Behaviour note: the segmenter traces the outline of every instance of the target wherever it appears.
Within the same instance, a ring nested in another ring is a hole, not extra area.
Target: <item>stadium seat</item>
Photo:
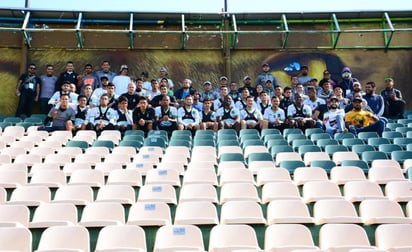
[[[381,137],[371,137],[373,138],[368,138],[367,140],[367,144],[372,146],[376,149],[378,149],[379,145],[384,144],[389,144],[392,142],[389,139]]]
[[[171,216],[170,209],[167,203],[162,202],[158,202],[152,201],[154,202],[138,202],[134,204],[130,207],[129,213],[127,221],[127,224],[131,225],[144,226],[156,226],[171,225],[172,221],[171,220]]]
[[[127,185],[135,187],[139,187],[142,186],[142,177],[139,171],[135,169],[118,169],[110,171],[109,176],[108,174],[106,185]]]
[[[336,166],[336,163],[332,160],[312,160],[310,164],[311,167],[319,167],[323,168],[329,175],[331,169]]]
[[[225,169],[221,171],[220,175],[219,186],[222,186],[228,183],[248,183],[255,184],[255,183],[252,172],[248,169],[244,168],[246,169]]]
[[[200,201],[207,202],[218,203],[218,199],[217,192],[215,188],[212,184],[197,183],[195,184],[184,184],[180,190],[179,201],[180,203],[190,201]]]
[[[76,170],[71,173],[70,179],[68,183],[70,185],[85,185],[93,187],[100,187],[104,185],[104,175],[103,171],[99,170],[79,169],[81,170]]]
[[[89,231],[85,227],[79,226],[54,226],[46,229],[41,235],[37,251],[41,252],[52,251],[77,251],[90,252],[90,238]]]
[[[392,223],[407,223],[412,224],[412,219],[406,218],[400,205],[396,202],[386,199],[365,199],[360,203],[359,208],[359,214],[362,219],[363,223],[367,225],[379,224]]]
[[[304,202],[308,203],[323,199],[341,199],[342,197],[339,187],[334,183],[330,181],[308,181],[303,185],[302,192],[302,198]]]
[[[324,200],[319,200],[314,204],[313,209],[314,219],[316,224],[320,225],[328,223],[362,223],[361,219],[358,215],[354,206],[351,202],[347,201],[344,199],[326,199]]]
[[[306,166],[315,166],[311,164],[313,163],[312,162],[326,161],[330,161],[330,159],[329,155],[325,152],[306,152],[303,159],[305,163]]]
[[[203,251],[205,250],[203,242],[202,232],[197,226],[191,225],[169,225],[161,227],[157,230],[153,252],[168,251],[190,250],[193,251]]]
[[[97,194],[95,201],[96,202],[112,202],[131,205],[132,204],[136,201],[135,191],[134,190],[132,186],[128,185],[105,185],[101,187],[100,187]]]
[[[222,204],[228,201],[235,200],[248,200],[253,201],[260,202],[260,199],[256,188],[254,184],[248,183],[226,183],[228,184],[224,184],[221,188],[220,195],[220,203]]]
[[[407,159],[412,159],[412,151],[396,150],[391,152],[391,159],[394,160],[395,160],[401,164]]]
[[[325,224],[320,228],[319,235],[319,246],[321,250],[328,251],[335,250],[349,251],[352,249],[372,249],[371,245],[368,238],[367,234],[363,227],[356,224]]]
[[[7,188],[15,188],[22,185],[26,185],[27,183],[27,174],[25,165],[21,164],[22,170],[18,170],[13,167],[17,165],[15,164],[8,164],[10,165],[3,165],[1,166],[3,169],[0,168],[0,187]],[[6,166],[10,166],[10,169],[5,169]]]
[[[45,203],[38,206],[35,211],[32,220],[29,224],[29,228],[45,228],[53,226],[72,226],[77,224],[77,220],[78,216],[77,209],[75,205],[70,203]]]
[[[7,203],[8,204],[18,204],[25,205],[29,207],[36,207],[43,203],[47,203],[50,202],[51,198],[51,192],[49,188],[45,186],[20,186],[13,190],[10,199]]]
[[[377,133],[378,132],[359,132],[358,134],[358,138],[364,141],[364,143],[365,141],[366,143],[369,138],[374,138],[379,137]]]
[[[66,176],[64,172],[60,170],[42,170],[44,171],[39,171],[33,172],[30,181],[29,185],[33,185],[46,186],[50,188],[57,188],[62,186],[66,184]]]
[[[85,227],[102,227],[110,225],[120,225],[125,224],[125,214],[124,207],[120,203],[110,202],[93,202],[86,205],[83,210],[81,218],[78,224]]]
[[[94,201],[93,191],[91,187],[90,186],[82,185],[67,185],[57,189],[54,198],[52,202],[57,203],[70,203],[81,206],[84,206]]]
[[[363,145],[365,144],[362,139],[356,138],[346,138],[342,139],[342,145],[347,147],[351,150],[352,150],[352,146],[357,145]]]
[[[5,227],[17,227],[21,226],[24,227],[28,227],[29,225],[30,216],[30,212],[28,207],[24,205],[8,205],[3,202],[0,206],[0,228]],[[1,249],[1,244],[0,247]]]
[[[345,160],[359,160],[359,156],[356,153],[348,151],[337,151],[332,154],[332,159],[338,166],[341,165],[342,161]]]
[[[265,251],[292,251],[296,250],[300,251],[302,250],[307,251],[311,250],[315,251],[319,249],[319,248],[315,246],[310,230],[305,226],[301,224],[275,224],[267,227],[265,231],[265,243],[264,247]]]
[[[309,181],[327,181],[328,177],[326,172],[323,168],[317,167],[298,167],[300,168],[296,168],[293,174],[293,180],[296,185],[302,185]]]
[[[201,201],[193,201],[187,202],[181,202],[177,205],[174,223],[176,225],[215,225],[219,223],[217,212],[215,205],[211,202]]]
[[[361,160],[344,160],[341,162],[341,166],[356,166],[360,168],[366,173],[368,173],[369,167],[369,166],[365,161]]]
[[[353,202],[358,202],[362,201],[366,199],[383,199],[384,197],[383,193],[379,185],[371,181],[366,180],[364,181],[350,181],[345,184],[343,189],[343,193],[346,200]]]
[[[304,202],[299,199],[279,199],[277,200],[273,200],[268,204],[267,211],[267,221],[268,225],[284,223],[307,224],[313,224],[314,222],[313,218],[311,217],[307,206]]]
[[[410,238],[412,235],[412,225],[408,224],[382,224],[377,227],[375,233],[375,239],[377,248],[384,251],[408,251],[412,250],[412,242]]]
[[[134,225],[126,225],[122,226],[112,225],[111,226],[107,226],[101,229],[97,239],[95,252],[121,251],[125,250],[130,251],[146,251],[146,238],[145,231],[141,227]]]
[[[31,252],[32,250],[32,241],[33,239],[30,230],[25,227],[0,227],[0,250],[3,251],[10,251]]]
[[[179,173],[177,170],[169,169],[164,170],[162,169],[153,169],[146,172],[145,185],[158,184],[166,184],[174,186],[179,187],[181,186],[180,181]]]
[[[300,196],[298,188],[292,181],[279,181],[277,182],[269,182],[263,185],[262,192],[262,203],[266,203],[270,202],[274,200],[287,199],[301,199]]]
[[[289,171],[284,168],[280,168],[280,167],[276,168],[272,167],[262,167],[264,168],[260,168],[257,172],[256,181],[257,186],[261,186],[267,183],[272,182],[291,181],[291,177],[290,176]]]
[[[220,223],[223,224],[266,224],[266,221],[263,215],[262,209],[259,203],[252,201],[247,201],[249,200],[244,201],[240,200],[241,201],[229,201],[224,203],[221,208]]]
[[[385,187],[385,195],[391,200],[397,202],[405,202],[412,201],[412,181],[407,180],[405,181],[392,181],[387,183]]]
[[[141,187],[139,193],[138,198],[138,202],[151,202],[156,201],[163,202],[176,205],[177,204],[176,193],[176,192],[172,185],[168,184],[160,184],[154,185],[156,184],[152,185],[145,185]]]
[[[255,230],[251,227],[247,225],[243,224],[234,224],[230,225],[217,225],[213,227],[210,233],[209,246],[209,252],[216,252],[224,250],[226,251],[241,250],[248,250],[259,251],[261,250],[258,243]]]
[[[371,167],[369,170],[368,175],[368,179],[378,184],[386,184],[391,181],[402,181],[406,180],[401,169],[397,167],[390,167],[378,166],[376,167]]]
[[[343,185],[348,182],[351,181],[361,181],[366,180],[366,179],[364,171],[360,168],[356,166],[336,166],[331,169],[330,176],[330,180],[336,184],[339,185]]]
[[[360,158],[364,152],[369,151],[369,152],[372,151],[376,151],[376,149],[372,146],[365,144],[355,144],[354,146],[353,144],[351,148],[352,152],[353,152],[359,155]]]

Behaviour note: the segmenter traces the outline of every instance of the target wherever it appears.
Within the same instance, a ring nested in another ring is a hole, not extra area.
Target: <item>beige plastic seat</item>
[[[37,154],[33,154],[29,153],[30,154],[20,154],[15,158],[14,163],[23,163],[30,167],[36,164],[42,163],[42,156]]]
[[[55,151],[53,152],[58,152],[62,147],[62,143],[58,141],[54,140],[53,141],[53,137],[51,140],[47,139],[47,140],[42,142],[37,146],[40,147],[46,147],[51,148]]]
[[[169,184],[151,184],[149,185],[145,185],[140,188],[138,197],[138,201],[143,202],[151,202],[155,201],[164,202],[170,204],[177,204],[176,193],[176,192],[173,186]]]
[[[148,173],[146,172],[153,169],[155,164],[154,163],[146,162],[132,162],[134,163],[129,163],[126,167],[127,170],[136,170],[143,176],[144,176]]]
[[[115,139],[120,140],[122,136],[121,137],[121,132],[118,130],[105,130],[103,131],[102,131],[100,135],[97,139],[100,140],[100,137],[105,136],[112,136],[114,140]]]
[[[319,167],[299,167],[294,170],[293,176],[293,180],[296,185],[302,185],[309,181],[328,181],[328,177],[326,172],[323,168]]]
[[[280,152],[282,153],[277,153],[275,158],[276,162],[276,166],[279,166],[282,161],[287,160],[294,160],[303,161],[301,155],[299,153],[295,152]]]
[[[92,168],[92,164],[90,163],[66,163],[63,167],[62,171],[66,174],[66,176],[70,177],[73,172],[77,170],[91,170]]]
[[[407,202],[412,200],[412,181],[406,180],[408,181],[392,181],[387,183],[385,187],[385,195],[391,200],[397,202]]]
[[[83,152],[82,148],[78,147],[68,147],[67,146],[60,148],[58,151],[59,154],[65,154],[70,156],[70,158],[74,160],[77,156],[83,154]]]
[[[334,152],[332,155],[332,159],[336,164],[337,165],[341,165],[342,161],[345,160],[358,160],[360,159],[357,153],[349,151],[337,151],[339,152]]]
[[[336,166],[331,169],[330,176],[330,180],[336,184],[339,185],[344,185],[346,182],[351,181],[362,181],[366,180],[365,174],[364,173],[362,169],[356,166]]]
[[[29,226],[30,214],[29,209],[27,206],[23,205],[12,205],[0,204],[0,228],[3,227],[19,227],[17,226],[27,227]]]
[[[21,147],[7,147],[1,151],[2,155],[8,155],[13,159],[20,155],[24,155],[27,154],[27,150],[25,148]]]
[[[216,150],[215,147],[211,146],[193,146],[192,151],[192,158],[193,160],[193,155],[196,155],[198,153],[214,153],[215,160],[217,156],[216,154]]]
[[[306,152],[304,155],[303,161],[304,161],[306,166],[310,166],[312,161],[319,160],[330,160],[330,159],[329,155],[325,152]]]
[[[136,164],[143,163],[149,163],[153,165],[154,166],[158,165],[160,161],[159,160],[159,156],[155,153],[142,153],[142,151],[141,151],[133,157],[133,163],[138,163]]]
[[[383,199],[384,197],[383,193],[379,185],[371,181],[366,180],[364,181],[350,181],[345,184],[343,189],[343,193],[346,200],[353,202],[357,202],[361,201],[365,199]]]
[[[267,147],[265,146],[246,146],[243,151],[244,151],[245,160],[247,157],[248,159],[249,154],[252,153],[269,153]]]
[[[57,189],[54,197],[53,202],[58,203],[71,203],[77,205],[86,205],[93,201],[94,200],[93,195],[93,191],[91,187],[86,185],[67,185],[61,187]]]
[[[60,226],[64,225],[71,226],[76,225],[78,216],[77,213],[77,209],[75,205],[70,203],[45,203],[38,206],[35,211],[32,220],[29,224],[29,228],[44,228],[52,226]]]
[[[310,214],[306,204],[299,199],[283,199],[281,200],[274,200],[269,203],[267,210],[267,222],[270,226],[272,224],[283,223],[314,223],[314,221]]]
[[[31,135],[26,132],[27,135],[23,136],[21,140],[20,141],[24,142],[29,141],[27,142],[31,142],[35,145],[33,146],[39,146],[37,145],[43,141],[43,137],[39,135],[37,135],[31,134]]]
[[[273,182],[267,183],[263,186],[262,191],[262,203],[267,203],[273,200],[284,199],[301,199],[298,188],[292,181],[282,181],[280,182]]]
[[[403,166],[402,167],[404,172],[407,172],[408,168],[411,167],[412,167],[412,159],[405,159],[403,163]]]
[[[136,155],[136,148],[131,146],[117,146],[113,148],[112,153],[113,154],[126,154],[131,158]]]
[[[222,186],[225,184],[230,183],[248,183],[255,184],[255,183],[252,172],[248,169],[244,168],[246,169],[225,169],[221,172],[220,176],[219,185]]]
[[[88,204],[87,204],[83,210],[81,219],[79,222],[80,225],[87,227],[101,227],[111,225],[120,225],[125,224],[125,216],[124,207],[120,203],[112,202],[93,202]]]
[[[152,169],[154,170],[149,170],[146,174],[146,176],[145,185],[156,184],[168,184],[173,186],[180,187],[180,181],[179,172],[175,170],[171,169],[162,170],[160,169]]]
[[[89,246],[90,242],[89,233],[85,227],[81,226],[54,226],[46,229],[42,234],[39,243],[37,252],[60,251],[67,251],[88,252],[90,251]]]
[[[167,152],[163,155],[162,160],[162,162],[178,162],[184,164],[182,165],[187,165],[188,163],[188,156],[186,152]]]
[[[2,136],[12,136],[19,140],[24,136],[25,132],[25,128],[21,126],[9,126],[4,129],[2,133]]]
[[[93,136],[87,135],[82,136],[84,135],[75,134],[77,135],[75,136],[70,140],[77,141],[83,141],[87,142],[87,143],[90,147],[96,139]],[[81,132],[80,130],[79,132]]]
[[[129,211],[128,219],[127,220],[127,224],[131,225],[146,226],[156,226],[171,225],[172,221],[171,220],[171,215],[170,208],[167,203],[161,202],[137,202],[132,205]]]
[[[197,225],[212,225],[219,224],[216,207],[213,203],[205,201],[193,201],[189,202],[180,202],[176,209],[176,213],[174,223],[176,225],[182,225],[186,224]]]
[[[118,136],[109,134],[103,134],[99,136],[97,140],[102,141],[109,141],[113,142],[114,146],[120,145],[119,144],[119,140]],[[103,133],[106,131],[101,132]]]
[[[275,162],[273,161],[253,161],[248,163],[248,168],[254,175],[258,174],[259,170],[261,169],[265,169],[267,168],[272,169],[276,167]]]
[[[109,148],[102,146],[90,146],[92,147],[88,147],[85,151],[85,154],[90,154],[97,155],[101,158],[100,159],[106,158],[104,157],[110,154],[110,152]]]
[[[250,250],[254,251],[257,250],[261,250],[258,244],[256,233],[254,229],[248,225],[242,224],[232,224],[230,225],[217,225],[213,227],[210,233],[209,246],[208,252],[234,251],[239,250]]]
[[[142,177],[139,171],[138,170],[124,169],[115,169],[110,172],[107,179],[106,185],[127,185],[135,187],[139,187],[142,186]]]
[[[68,131],[55,131],[53,132],[52,132],[50,136],[53,137],[57,137],[66,138],[64,139],[69,140],[73,138],[72,132]],[[82,134],[81,132],[80,134]]]
[[[28,141],[16,141],[11,143],[9,148],[21,148],[25,149],[26,152],[29,152],[34,148],[35,144],[34,142]]]
[[[96,166],[96,164],[102,162],[100,155],[96,154],[85,153],[83,154],[77,155],[74,161],[76,163],[90,163],[93,165],[91,166]]]
[[[162,161],[157,165],[157,169],[162,170],[173,170],[177,171],[179,175],[184,175],[185,173],[185,161],[179,160],[172,160],[170,157],[168,160],[162,159]]]
[[[383,224],[378,226],[375,232],[375,236],[376,246],[380,249],[386,251],[401,252],[412,251],[412,224]]]
[[[97,239],[95,252],[113,252],[118,251],[141,252],[146,252],[146,240],[145,231],[141,227],[134,225],[127,225],[121,226],[113,225],[111,226],[107,226],[101,229]]]
[[[160,158],[162,157],[164,153],[162,148],[158,146],[142,146],[139,151],[139,154],[152,154],[156,156],[158,157],[156,158]]]
[[[170,146],[165,150],[165,154],[164,156],[170,155],[172,156],[177,153],[180,155],[182,153],[184,153],[187,159],[191,158],[190,157],[190,149],[188,147],[184,146]]]
[[[275,224],[267,227],[265,231],[265,243],[264,247],[265,251],[278,252],[300,251],[303,250],[312,251],[320,250],[314,243],[310,230],[305,226],[301,224]]]
[[[368,174],[368,178],[369,180],[379,184],[386,184],[391,181],[405,181],[406,179],[404,175],[402,170],[396,167],[391,167],[379,166],[377,167],[373,167],[369,169]]]
[[[115,170],[122,170],[123,168],[122,164],[121,162],[115,163],[117,162],[101,162],[103,163],[98,163],[96,164],[94,169],[97,170],[99,170],[103,172],[104,176],[108,176],[110,173],[111,172]]]
[[[68,184],[73,185],[86,185],[94,187],[100,187],[105,184],[104,183],[104,172],[100,170],[83,169],[79,170],[75,170],[71,175]]]
[[[39,144],[40,147],[45,142],[52,142],[52,145],[61,148],[61,147],[67,145],[65,144],[69,141],[67,137],[68,136],[62,136],[54,134],[50,135],[43,143]]]
[[[29,127],[26,132],[27,132],[27,136],[35,136],[40,137],[43,141],[47,139],[49,136],[49,132],[45,131],[38,131],[37,128],[38,127],[34,128]]]
[[[186,171],[186,172],[190,170],[197,169],[207,169],[215,171],[215,166],[217,165],[215,159],[211,160],[210,159],[206,161],[196,161],[192,159],[188,164]]]
[[[107,155],[106,154],[104,161],[106,163],[118,163],[122,165],[122,166],[126,166],[127,164],[131,163],[131,158],[129,154],[117,153],[111,153]]]
[[[302,190],[302,196],[303,200],[307,203],[314,202],[321,199],[340,199],[342,198],[339,187],[334,183],[330,181],[309,181],[304,184]]]
[[[243,154],[243,151],[240,146],[222,146],[218,148],[218,157],[219,159],[221,155],[225,153],[238,153]]]
[[[214,170],[205,168],[206,169],[187,169],[183,177],[183,185],[194,184],[198,184],[198,183],[202,184],[207,183],[207,184],[216,185],[218,184],[217,180],[217,176]]]
[[[32,250],[32,235],[30,231],[30,230],[25,227],[0,227],[0,251],[12,251],[27,252],[31,252]]]
[[[362,223],[361,218],[357,214],[355,207],[352,203],[343,199],[327,199],[325,200],[318,200],[314,205],[313,209],[313,213],[314,219],[316,224],[319,225],[327,223]]]
[[[204,247],[202,234],[201,230],[197,226],[191,225],[167,225],[159,228],[156,235],[153,252],[157,252],[188,251],[205,251]]]
[[[7,199],[7,193],[5,188],[1,187],[0,188],[0,205],[5,203]]]
[[[284,168],[276,167],[278,168],[269,168],[265,167],[263,168],[262,168],[257,171],[256,182],[257,186],[261,186],[271,182],[290,182],[291,180],[290,174],[288,170]]]
[[[29,206],[38,206],[42,203],[46,203],[50,202],[51,198],[51,193],[49,188],[45,186],[19,186],[12,192],[10,200],[6,203],[11,204],[17,204]]]
[[[40,164],[35,164],[31,167],[29,175],[30,177],[35,173],[41,171],[60,171],[60,168],[58,164],[50,163],[38,163]]]
[[[374,224],[397,223],[412,223],[412,219],[406,218],[400,205],[396,202],[390,200],[382,199],[365,199],[360,203],[359,208],[359,214],[365,224],[369,225]]]
[[[52,154],[56,151],[52,148],[48,147],[37,147],[33,148],[30,152],[30,154],[33,154],[40,155],[43,160],[47,155]]]
[[[6,164],[4,164],[0,165],[0,171],[19,171],[27,173],[28,168],[26,164],[8,163]]]
[[[221,224],[265,224],[266,222],[260,204],[255,201],[228,201],[223,204],[221,208],[221,212],[220,219]]]
[[[132,204],[136,202],[135,195],[135,191],[133,187],[129,185],[105,185],[101,187],[100,187],[98,192],[96,198],[95,202],[114,202],[124,204]]]
[[[377,160],[373,160],[371,164],[371,168],[380,166],[381,167],[390,167],[402,169],[402,168],[398,161],[389,159],[379,159]]]
[[[4,143],[6,146],[10,146],[10,144],[14,142],[15,140],[16,142],[16,137],[11,135],[6,136],[4,135],[0,135],[0,142]]]
[[[245,168],[246,169],[244,162],[238,161],[227,161],[223,162],[220,162],[218,166],[217,174],[219,177],[223,170],[228,169],[241,169]]]
[[[4,154],[0,154],[0,168],[1,166],[1,165],[5,164],[9,164],[12,163],[12,159],[10,155]]]
[[[350,251],[353,249],[373,249],[370,243],[366,232],[363,227],[356,224],[325,224],[320,228],[319,237],[319,246],[321,250],[328,251]]]
[[[217,192],[214,186],[210,184],[186,184],[180,189],[179,200],[179,204],[183,202],[192,201],[204,201],[208,202],[217,203],[218,201]]]
[[[46,156],[44,162],[45,163],[51,163],[60,164],[58,165],[62,167],[66,164],[71,162],[71,158],[70,155],[66,154],[62,154],[56,153],[58,154],[51,154]]]
[[[3,165],[0,167],[8,166],[12,169],[5,169],[0,169],[0,187],[7,188],[15,188],[19,186],[26,185],[27,183],[27,175],[26,168],[24,168],[24,170],[13,169],[15,165],[13,164],[9,164],[11,165]]]
[[[50,188],[57,188],[62,186],[66,184],[66,176],[64,172],[60,170],[44,170],[40,171],[37,171],[33,173],[29,184],[27,185],[41,185],[46,186]]]
[[[236,200],[234,201],[243,200],[249,200],[253,201],[260,202],[260,199],[256,188],[253,184],[249,183],[226,183],[228,184],[224,184],[221,188],[220,197],[220,203],[222,204],[228,201],[229,201]]]

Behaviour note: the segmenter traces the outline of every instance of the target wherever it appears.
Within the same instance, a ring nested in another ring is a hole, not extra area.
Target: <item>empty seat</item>
[[[133,225],[146,226],[156,226],[171,225],[171,215],[169,206],[163,202],[137,202],[131,206],[128,217],[127,224]]]
[[[307,203],[313,202],[322,199],[338,199],[342,198],[339,187],[334,183],[330,181],[309,181],[304,184],[302,190],[302,196],[303,200]]]
[[[374,167],[392,167],[401,169],[401,165],[395,160],[373,160],[371,164],[371,168]]]
[[[262,189],[262,203],[267,203],[273,200],[284,199],[300,199],[300,196],[299,191],[296,185],[290,181],[279,181],[277,182],[270,182],[265,184]]]
[[[291,181],[291,177],[290,176],[289,171],[284,168],[265,167],[258,170],[256,179],[256,183],[259,187],[263,185],[270,182]]]
[[[66,175],[66,176],[70,177],[73,172],[77,170],[83,170],[83,169],[87,170],[91,170],[92,168],[92,164],[90,163],[66,163],[63,167],[63,171]],[[55,165],[57,164],[51,163]]]
[[[341,165],[342,161],[345,160],[359,160],[359,156],[356,153],[348,151],[339,151],[334,153],[333,152],[332,159],[336,164],[337,165]]]
[[[166,184],[155,184],[151,185],[145,185],[141,187],[139,193],[138,197],[138,201],[143,202],[150,202],[157,201],[164,202],[170,204],[177,204],[176,194],[175,190],[172,185]]]
[[[327,223],[362,223],[362,221],[357,214],[355,207],[352,203],[343,199],[327,199],[325,200],[320,200],[315,203],[313,209],[315,222],[319,225]]]
[[[217,177],[216,172],[212,169],[204,168],[206,169],[190,169],[188,168],[183,178],[183,185],[194,184],[198,184],[198,183],[202,184],[207,183],[205,184],[217,185]]]
[[[154,163],[146,162],[132,162],[134,163],[129,163],[126,167],[127,170],[136,170],[143,176],[145,176],[147,172],[148,171],[153,169],[154,165]]]
[[[378,226],[375,232],[375,239],[377,248],[386,251],[412,251],[412,240],[410,239],[412,236],[412,224],[383,224]]]
[[[101,229],[97,239],[95,252],[124,251],[129,251],[142,252],[146,251],[146,240],[145,231],[141,227],[134,225],[129,225],[119,226],[113,225],[111,226],[107,226]]]
[[[133,187],[129,185],[106,185],[101,187],[100,187],[98,192],[96,198],[95,202],[115,202],[123,204],[132,204],[136,201],[135,196],[135,192]]]
[[[41,171],[37,171],[33,173],[30,181],[29,185],[42,185],[46,186],[50,188],[57,188],[62,186],[66,184],[66,176],[64,172],[60,170],[45,170]]]
[[[221,209],[221,213],[220,220],[221,224],[265,224],[266,222],[260,204],[254,201],[228,201],[222,205]]]
[[[396,202],[390,200],[380,199],[366,199],[361,202],[359,208],[359,214],[365,224],[371,225],[371,224],[394,223],[412,223],[412,219],[406,218],[400,205]]]
[[[30,231],[25,227],[0,227],[0,251],[12,251],[27,252],[31,252],[32,250],[32,235]]]
[[[246,169],[225,169],[221,172],[220,177],[220,186],[223,186],[224,184],[231,183],[249,183],[253,184],[255,183],[252,172],[249,170],[245,168]]]
[[[139,171],[138,170],[124,169],[115,169],[110,172],[108,176],[106,184],[109,185],[128,185],[136,187],[138,187],[142,186],[142,177]]]
[[[28,207],[23,205],[10,205],[0,204],[0,227],[15,227],[19,226],[28,227],[29,224],[30,214]]]
[[[214,204],[210,202],[204,201],[196,201],[192,202],[181,202],[177,205],[175,219],[174,223],[177,225],[189,224],[196,225],[213,225],[219,223],[216,208]]]
[[[401,169],[396,167],[381,167],[377,166],[379,167],[374,167],[370,168],[368,174],[368,178],[369,180],[379,184],[385,184],[391,181],[399,181],[406,180]]]
[[[27,183],[27,172],[22,170],[8,169],[0,170],[0,187],[7,188],[15,188],[22,185],[26,185]],[[10,167],[16,166],[14,164],[10,164]],[[3,168],[9,165],[2,165]],[[23,169],[26,170],[26,168]]]
[[[267,227],[265,231],[265,243],[264,247],[265,251],[281,251],[308,250],[316,250],[320,249],[316,246],[314,244],[310,230],[305,226],[301,224],[275,224]]]
[[[45,203],[50,202],[51,198],[51,193],[49,188],[45,186],[19,186],[12,192],[10,200],[6,203],[11,204],[19,204],[29,206],[38,206],[42,203]]]
[[[310,181],[327,181],[328,177],[326,172],[323,168],[317,167],[302,167],[295,169],[293,176],[295,185],[302,185],[307,182]]]
[[[375,184],[377,183],[370,181],[367,180],[363,181],[350,181],[345,184],[343,189],[343,193],[346,200],[353,202],[357,202],[362,201],[366,199],[380,199],[384,198],[383,192],[382,191],[378,184]]]
[[[304,161],[306,166],[311,166],[312,162],[315,161],[325,160],[329,161],[330,159],[329,155],[325,152],[308,152],[304,154]]]
[[[93,202],[88,204],[87,204],[83,210],[81,219],[79,222],[80,225],[87,227],[101,227],[111,225],[120,225],[125,223],[125,214],[123,206],[119,203],[111,202]]]
[[[86,185],[67,185],[57,189],[54,197],[53,202],[68,203],[72,203],[76,205],[86,205],[91,202],[93,202],[93,191],[91,187]]]
[[[174,186],[180,187],[180,181],[179,172],[175,170],[171,169],[155,169],[147,171],[145,185],[156,184],[168,184]]]
[[[104,183],[104,175],[103,171],[99,170],[95,170],[84,169],[80,170],[75,170],[71,175],[68,184],[73,185],[86,185],[94,187],[100,187],[105,184]]]
[[[330,173],[330,180],[338,185],[342,185],[350,181],[359,181],[366,180],[365,174],[364,173],[362,169],[356,166],[337,166],[333,168],[332,169]]]
[[[354,224],[325,224],[320,228],[319,237],[319,246],[321,250],[328,251],[349,251],[352,249],[372,249],[366,232],[361,226]]]
[[[41,235],[37,251],[41,252],[52,251],[70,251],[89,252],[90,241],[89,234],[88,230],[84,227],[80,226],[54,226],[46,229]]]
[[[220,203],[222,204],[228,201],[235,200],[249,200],[253,201],[260,202],[260,199],[256,188],[253,184],[249,183],[226,183],[228,184],[224,184],[221,188],[220,197]]]
[[[209,252],[225,251],[246,250],[250,250],[254,251],[257,250],[261,250],[258,243],[255,230],[251,227],[247,225],[241,224],[234,224],[230,225],[217,225],[213,227],[210,233],[209,246]]]
[[[178,251],[182,250],[199,251],[203,251],[205,250],[203,242],[202,232],[199,228],[193,225],[170,225],[166,226],[162,226],[157,230],[154,246],[154,252],[165,251]]]
[[[179,197],[179,201],[180,203],[188,201],[201,201],[217,203],[218,201],[217,193],[215,187],[211,184],[202,184],[198,183],[200,184],[187,184],[182,187],[180,191]]]
[[[397,202],[407,202],[412,200],[412,181],[407,180],[409,181],[392,181],[387,183],[385,187],[385,194],[389,199],[394,201]]]
[[[44,228],[52,226],[59,226],[66,225],[71,226],[77,224],[77,209],[75,205],[70,203],[44,203],[37,207],[34,213],[33,218],[29,225],[30,228]]]
[[[278,200],[272,200],[269,204],[267,210],[267,222],[269,225],[279,223],[313,223],[314,221],[310,214],[306,204],[299,199],[282,199]]]

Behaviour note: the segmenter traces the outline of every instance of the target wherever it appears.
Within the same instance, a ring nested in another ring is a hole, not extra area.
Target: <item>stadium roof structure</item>
[[[20,47],[23,41],[28,48],[110,49],[220,49],[224,48],[237,49],[326,49],[371,48],[381,49],[412,48],[412,2],[398,0],[378,2],[369,0],[361,1],[327,1],[323,0],[313,1],[284,1],[256,0],[252,2],[245,0],[179,0],[131,1],[123,0],[111,1],[107,0],[93,1],[72,0],[69,5],[57,1],[35,0],[5,0],[0,3],[0,47]]]

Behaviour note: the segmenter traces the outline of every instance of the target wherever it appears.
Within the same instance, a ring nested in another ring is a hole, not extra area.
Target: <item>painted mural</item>
[[[263,62],[269,63],[272,71],[282,86],[290,85],[290,76],[298,74],[302,65],[307,65],[309,69],[309,76],[321,79],[323,71],[327,68],[332,74],[332,79],[339,81],[341,70],[344,66],[348,66],[352,69],[353,75],[363,83],[374,81],[378,86],[378,90],[382,89],[385,76],[394,78],[396,87],[401,90],[407,101],[407,109],[412,110],[412,104],[408,98],[412,96],[412,91],[409,87],[412,62],[412,50],[390,50],[386,52],[382,50],[353,50],[309,51],[298,51],[294,52],[258,50],[236,50],[231,52],[231,79],[241,83],[244,76],[248,75],[254,78],[259,74]],[[167,67],[170,77],[178,87],[184,78],[191,78],[195,88],[200,89],[203,82],[208,80],[216,84],[220,75],[226,75],[224,67],[224,59],[222,51],[212,50],[113,50],[109,51],[91,50],[63,50],[49,49],[47,50],[29,50],[27,63],[34,62],[37,66],[38,75],[44,73],[46,64],[54,64],[56,76],[62,72],[67,61],[73,61],[77,72],[81,72],[85,64],[89,63],[93,65],[95,70],[99,69],[102,61],[107,60],[111,61],[112,71],[118,72],[120,65],[128,64],[131,75],[138,77],[143,70],[149,72],[149,78],[157,78],[160,67]],[[14,114],[18,100],[14,93],[15,86],[21,73],[21,68],[26,69],[20,64],[22,57],[20,49],[13,49],[1,48],[0,53],[0,85],[2,96],[0,103],[0,113],[10,116]]]

